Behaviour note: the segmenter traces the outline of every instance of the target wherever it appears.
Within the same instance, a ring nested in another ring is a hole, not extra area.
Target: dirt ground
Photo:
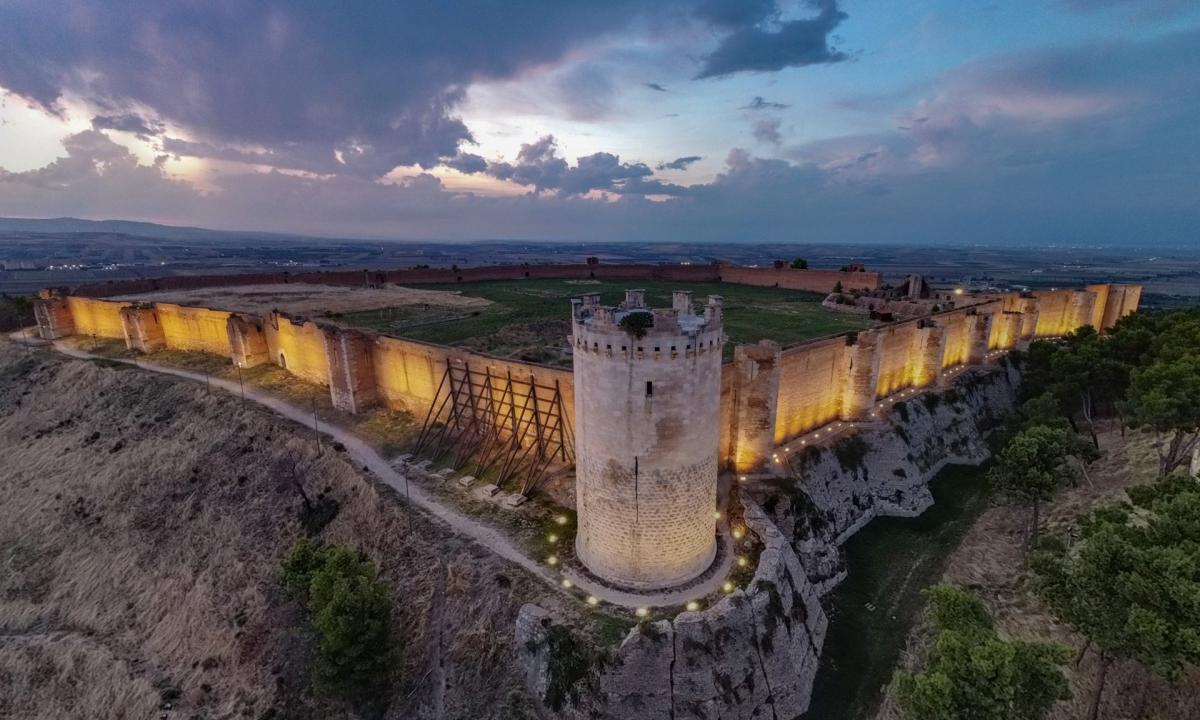
[[[148,302],[161,302],[265,315],[276,309],[287,313],[305,316],[320,316],[329,313],[345,313],[388,308],[410,308],[460,311],[485,307],[493,303],[485,298],[466,296],[454,291],[421,289],[387,285],[381,288],[352,287],[297,283],[293,284],[253,285],[156,292],[122,296],[112,299]]]
[[[979,594],[989,606],[1002,633],[1011,637],[1058,642],[1077,650],[1084,646],[1083,639],[1055,621],[1033,592],[1031,576],[1025,564],[1023,546],[1028,511],[1012,506],[995,506],[984,513],[952,556],[942,581],[964,586]],[[1103,457],[1089,468],[1090,481],[1062,492],[1044,512],[1042,533],[1066,533],[1076,517],[1105,499],[1123,498],[1125,488],[1155,480],[1158,462],[1149,435],[1127,431],[1125,438],[1115,426],[1100,434]],[[1118,663],[1110,670],[1099,717],[1109,720],[1194,720],[1200,716],[1200,671],[1194,670],[1177,688],[1144,673],[1132,663]],[[1089,651],[1078,667],[1067,666],[1073,699],[1057,705],[1049,717],[1053,720],[1074,720],[1085,716],[1099,655]],[[902,667],[914,668],[922,645],[929,641],[928,627],[921,627],[913,634]],[[892,685],[877,720],[901,720]]]
[[[404,650],[389,718],[435,718],[434,703],[444,697],[444,717],[531,718],[511,647],[516,613],[523,602],[534,601],[567,618],[574,611],[524,572],[407,508],[400,499],[328,447],[318,456],[308,430],[205,387],[99,362],[72,360],[0,341],[0,601],[0,718],[116,718],[349,717],[345,708],[312,698],[306,679],[311,640],[297,605],[279,591],[277,576],[280,559],[303,532],[298,518],[301,499],[278,468],[281,461],[297,463],[309,492],[338,500],[341,510],[320,538],[356,547],[378,562],[393,591],[396,634]]]

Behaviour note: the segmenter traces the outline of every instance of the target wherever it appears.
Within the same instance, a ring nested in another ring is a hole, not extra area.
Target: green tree
[[[797,269],[804,270],[808,269],[808,264],[807,260],[801,257],[797,257],[791,261],[790,266],[793,269]]]
[[[1049,538],[1032,558],[1038,591],[1059,619],[1075,628],[1101,656],[1087,715],[1090,720],[1098,717],[1108,670],[1117,658],[1127,658],[1170,682],[1178,681],[1187,665],[1200,663],[1200,487],[1194,480],[1178,474],[1130,491],[1130,502],[1108,505],[1080,518],[1080,540],[1071,548],[1057,538]]]
[[[309,617],[318,635],[313,672],[314,686],[320,691],[369,710],[382,710],[386,705],[398,653],[392,630],[392,599],[388,586],[379,578],[376,565],[356,551],[334,545],[319,545],[304,539],[296,544],[283,563],[282,580],[284,586],[305,602]]]
[[[1200,354],[1192,354],[1173,359],[1159,360],[1147,367],[1133,371],[1126,401],[1122,406],[1128,425],[1153,432],[1159,461],[1159,473],[1164,476],[1174,471],[1190,458],[1200,441]]]
[[[930,616],[937,634],[921,671],[898,675],[899,699],[906,718],[914,720],[1038,720],[1045,717],[1055,702],[1069,697],[1066,680],[1060,668],[1069,659],[1069,650],[1058,645],[1002,639],[995,629],[985,606],[977,596],[956,586],[942,585],[925,590]]]
[[[1109,356],[1107,343],[1089,324],[1066,337],[1050,358],[1050,369],[1053,379],[1048,386],[1067,410],[1067,417],[1071,418],[1076,414],[1082,417],[1095,447],[1100,447],[1096,427],[1096,420],[1102,406],[1111,406],[1121,396],[1128,382],[1129,368]]]
[[[1075,434],[1064,428],[1035,425],[1024,430],[1014,436],[997,456],[997,461],[988,474],[989,481],[996,490],[1011,501],[1024,505],[1030,509],[1029,546],[1037,545],[1041,504],[1051,499],[1060,488],[1074,480],[1078,473],[1076,462],[1081,465],[1094,457],[1094,451]]]

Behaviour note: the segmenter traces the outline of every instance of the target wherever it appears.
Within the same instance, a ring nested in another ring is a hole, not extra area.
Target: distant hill
[[[256,239],[277,240],[314,239],[306,236],[254,231],[223,231],[195,227],[166,225],[154,223],[122,220],[90,220],[67,217],[57,218],[0,218],[0,235],[6,232],[15,233],[68,234],[85,233],[99,233],[168,240],[217,241],[236,239]]]

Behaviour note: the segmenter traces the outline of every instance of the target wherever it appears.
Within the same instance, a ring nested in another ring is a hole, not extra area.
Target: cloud
[[[615,88],[608,74],[603,68],[588,64],[573,67],[555,81],[555,87],[560,106],[569,118],[577,120],[595,120],[603,118],[608,114],[615,96]]]
[[[993,243],[1085,243],[1192,242],[1200,219],[1194,188],[1200,173],[1200,137],[1194,130],[1200,106],[1199,30],[1135,41],[1107,42],[1065,49],[1027,50],[962,66],[913,91],[921,97],[906,100],[893,129],[768,148],[775,157],[756,157],[745,149],[732,150],[713,181],[684,186],[661,181],[648,166],[605,151],[567,160],[549,134],[525,145],[511,161],[497,162],[463,151],[447,157],[447,166],[517,182],[531,191],[515,197],[489,197],[447,188],[429,174],[393,181],[352,174],[321,175],[274,172],[219,173],[200,191],[168,175],[166,163],[143,164],[100,130],[87,130],[64,139],[64,156],[33,171],[0,173],[0,215],[118,217],[207,226],[349,236],[438,239],[503,238],[590,241],[862,242]],[[249,161],[278,158],[290,148],[246,143],[189,149],[212,154],[238,152]]]
[[[558,155],[555,136],[547,135],[532,143],[522,144],[515,163],[502,162],[488,163],[486,173],[494,177],[532,187],[538,192],[553,192],[561,196],[583,195],[594,190],[622,193],[631,191],[633,181],[641,180],[653,174],[650,168],[642,163],[622,163],[618,156],[604,151],[576,158],[576,165],[572,167]],[[660,192],[663,187],[655,186],[646,193]]]
[[[728,28],[742,28],[755,25],[778,14],[776,0],[704,0],[693,12],[694,16],[711,25]]]
[[[780,132],[781,120],[777,119],[763,119],[754,123],[753,130],[753,136],[761,142],[775,144],[779,144],[782,138]]]
[[[774,27],[760,24],[741,26],[725,36],[715,50],[705,57],[697,79],[722,77],[745,71],[763,72],[776,71],[786,68],[840,62],[849,58],[846,54],[829,45],[829,36],[848,16],[838,8],[836,0],[816,0],[818,14],[812,18],[778,22]]]
[[[742,106],[738,109],[753,111],[783,110],[791,106],[784,103],[769,101],[765,100],[762,96],[756,96],[746,105]]]
[[[644,83],[644,87],[653,90],[657,92],[669,92],[667,88],[662,85],[658,83],[648,82]]]
[[[464,7],[448,3],[388,2],[344,12],[322,2],[269,3],[194,3],[176,0],[98,6],[66,0],[0,4],[0,85],[48,111],[62,115],[68,97],[98,109],[102,118],[119,118],[143,107],[159,122],[186,129],[189,140],[216,148],[253,147],[312,171],[380,177],[398,165],[432,166],[471,139],[471,132],[454,113],[466,86],[477,81],[512,78],[527,70],[560,61],[567,52],[598,37],[627,27],[644,12],[635,1],[545,3],[527,0]]]
[[[92,118],[91,124],[93,129],[100,130],[107,129],[132,133],[142,139],[148,139],[152,136],[160,135],[164,130],[163,124],[147,120],[134,113],[126,113],[115,115],[99,115]]]
[[[463,173],[470,174],[480,173],[487,170],[488,163],[483,157],[476,154],[466,153],[460,152],[456,157],[442,161],[446,166]]]
[[[657,165],[656,169],[660,171],[667,170],[684,170],[690,165],[703,159],[701,156],[684,156],[669,162],[664,162]]]

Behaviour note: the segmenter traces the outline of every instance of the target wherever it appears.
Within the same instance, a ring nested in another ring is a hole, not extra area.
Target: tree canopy
[[[926,589],[925,594],[936,635],[921,672],[901,673],[898,678],[899,699],[906,718],[914,720],[1038,720],[1045,717],[1056,701],[1069,698],[1068,685],[1060,667],[1070,658],[1068,649],[1058,645],[1000,638],[985,605],[976,595],[955,586],[943,585]]]
[[[1030,560],[1037,577],[1037,590],[1059,619],[1075,628],[1099,650],[1101,659],[1088,717],[1097,717],[1108,667],[1117,658],[1131,659],[1168,681],[1178,680],[1185,666],[1200,663],[1200,484],[1180,473],[1130,491],[1130,501],[1106,505],[1080,518],[1081,539],[1071,547],[1058,538],[1048,538]]]
[[[392,602],[390,590],[380,578],[375,564],[356,551],[335,545],[320,545],[304,539],[296,544],[283,563],[282,582],[287,589],[305,602],[311,622],[318,635],[313,672],[314,686],[321,692],[344,699],[359,707],[378,710],[381,702],[386,705],[398,648],[394,643],[391,620]]]
[[[1067,428],[1033,425],[1015,435],[997,456],[996,463],[988,473],[988,480],[996,490],[1010,500],[1028,506],[1031,512],[1029,531],[1030,545],[1037,544],[1040,505],[1051,499],[1058,490],[1075,479],[1078,471],[1072,463],[1072,458],[1079,458],[1081,462],[1094,458],[1093,449]]]

